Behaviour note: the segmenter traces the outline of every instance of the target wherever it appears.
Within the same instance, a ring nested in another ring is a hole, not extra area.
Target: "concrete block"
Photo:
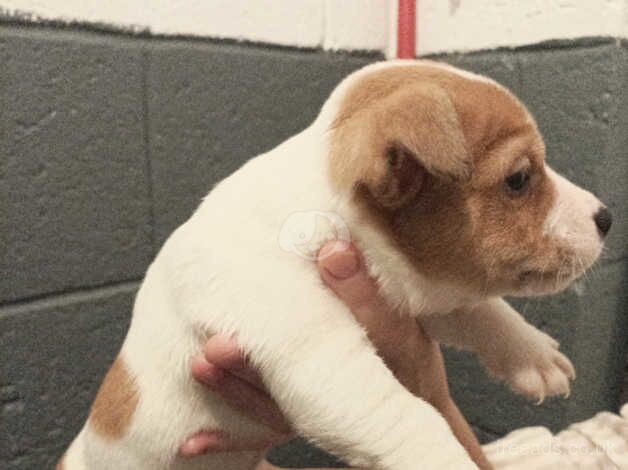
[[[308,467],[323,468],[346,468],[347,465],[333,456],[308,443],[303,438],[296,438],[283,445],[275,447],[269,452],[268,459],[273,464],[283,468],[303,468]]]
[[[0,28],[0,47],[2,111],[0,121],[3,136],[0,140],[0,254],[0,303],[44,294],[140,277],[151,257],[150,201],[144,148],[142,76],[143,55],[135,43],[107,37],[50,30]]]
[[[604,178],[604,183],[599,190],[599,194],[602,199],[609,207],[614,216],[614,220],[612,230],[609,234],[608,250],[605,256],[609,259],[626,259],[628,254],[628,187],[627,183],[628,177],[628,42],[624,42],[622,47],[618,48],[616,56],[617,78],[618,89],[613,93],[613,104],[609,112],[609,124],[612,136],[607,148],[608,165],[599,167],[600,178]]]
[[[250,158],[270,149],[308,125],[316,116],[321,105],[338,82],[351,71],[368,63],[373,59],[313,52],[267,50],[263,48],[204,44],[192,47],[186,42],[163,42],[151,47],[148,79],[150,150],[152,163],[156,233],[157,243],[161,244],[171,231],[186,220],[214,184],[234,171]]]
[[[520,90],[521,84],[518,62],[515,54],[507,52],[493,52],[478,52],[467,54],[446,54],[430,56],[427,58],[445,62],[465,70],[489,77],[496,81],[518,95]]]
[[[0,469],[11,470],[50,469],[82,426],[100,381],[118,350],[127,327],[137,285],[131,284],[76,294],[70,294],[8,308],[0,309],[0,424]]]

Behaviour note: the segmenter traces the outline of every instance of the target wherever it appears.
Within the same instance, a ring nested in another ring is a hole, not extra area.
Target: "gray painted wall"
[[[0,408],[0,469],[49,469],[81,425],[97,385],[120,344],[127,325],[134,294],[148,264],[169,232],[189,216],[209,188],[252,156],[269,149],[310,123],[333,86],[347,73],[371,61],[373,57],[199,41],[154,39],[84,31],[0,25]],[[530,320],[559,339],[580,372],[570,400],[550,400],[538,407],[511,395],[504,386],[491,382],[473,359],[464,353],[447,352],[452,392],[482,438],[488,440],[523,425],[546,425],[555,430],[600,410],[617,408],[624,364],[628,324],[626,315],[628,168],[628,51],[624,44],[602,39],[591,42],[547,44],[539,47],[440,57],[454,64],[492,76],[515,91],[532,108],[546,137],[550,162],[569,177],[597,193],[617,216],[604,259],[578,289],[550,299],[516,302]],[[295,466],[330,462],[330,457],[294,443],[273,453],[275,461]]]

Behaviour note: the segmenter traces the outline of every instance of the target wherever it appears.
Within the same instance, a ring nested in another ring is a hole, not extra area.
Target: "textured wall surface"
[[[389,57],[395,57],[396,37],[397,0],[210,0],[75,0],[0,0],[0,13],[12,17],[25,17],[31,20],[87,23],[149,31],[154,34],[236,39],[302,47],[320,47],[331,50],[374,50],[387,53]],[[542,41],[600,36],[628,38],[628,0],[537,0],[515,1],[489,0],[419,0],[417,4],[417,54],[458,51],[467,51],[532,44]]]
[[[64,30],[0,27],[0,273],[0,469],[50,468],[82,423],[98,383],[121,342],[128,320],[134,293],[146,267],[169,232],[188,217],[211,186],[254,155],[268,149],[308,124],[334,85],[350,71],[375,59],[359,56],[190,41],[151,39]],[[600,410],[616,408],[626,352],[628,247],[627,204],[628,50],[620,43],[602,40],[513,50],[444,56],[440,59],[492,76],[514,90],[529,105],[547,139],[549,162],[577,182],[595,191],[617,215],[603,262],[576,288],[550,299],[516,302],[530,320],[558,338],[580,373],[569,400],[556,399],[537,406],[512,396],[504,386],[491,382],[468,354],[447,353],[453,394],[484,440],[524,425],[544,425],[557,429]],[[275,460],[295,466],[330,462],[330,457],[297,443],[274,452]]]
[[[46,36],[16,32],[0,37],[2,111],[0,118],[1,140],[0,228],[4,245],[0,265],[0,272],[12,274],[3,277],[0,287],[0,300],[9,301],[51,293],[139,278],[152,257],[149,183],[144,136],[144,57],[140,49],[118,41],[83,38],[68,34]]]
[[[484,0],[417,0],[417,8],[418,54],[453,51],[469,51],[507,46],[519,46],[549,40],[602,36],[628,37],[628,0],[536,0],[514,1]]]

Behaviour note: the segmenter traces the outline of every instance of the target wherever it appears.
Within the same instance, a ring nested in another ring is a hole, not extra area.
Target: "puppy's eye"
[[[507,177],[505,181],[507,188],[513,193],[517,195],[523,193],[528,186],[530,180],[530,176],[528,170],[521,170]]]

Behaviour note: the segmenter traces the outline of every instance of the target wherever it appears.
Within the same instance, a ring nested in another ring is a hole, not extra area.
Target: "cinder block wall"
[[[129,319],[134,294],[150,260],[169,233],[189,216],[209,188],[254,155],[269,149],[308,124],[334,85],[351,71],[379,57],[179,39],[160,39],[64,28],[0,25],[0,388],[0,469],[50,469],[84,420],[97,385],[120,344]],[[550,299],[516,302],[530,320],[559,339],[580,373],[569,400],[550,400],[538,407],[511,395],[504,386],[493,383],[467,354],[447,352],[452,390],[463,410],[485,441],[524,425],[546,425],[555,430],[600,410],[617,408],[627,346],[627,250],[628,48],[616,40],[594,39],[461,55],[442,55],[439,59],[488,75],[513,89],[530,107],[547,139],[549,161],[567,176],[597,193],[617,216],[603,261],[576,289]],[[275,461],[295,466],[330,462],[332,458],[297,443],[275,452]]]

